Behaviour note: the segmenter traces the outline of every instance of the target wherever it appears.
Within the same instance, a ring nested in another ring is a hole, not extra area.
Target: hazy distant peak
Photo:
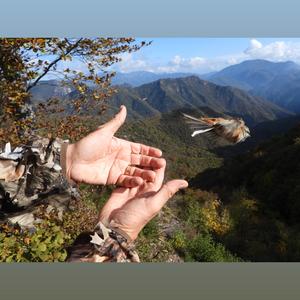
[[[300,66],[293,61],[275,62],[259,59],[255,60],[249,60],[226,68],[209,77],[208,80],[219,85],[228,86],[233,86],[248,91],[253,94],[260,96],[284,108],[297,113],[300,113]]]

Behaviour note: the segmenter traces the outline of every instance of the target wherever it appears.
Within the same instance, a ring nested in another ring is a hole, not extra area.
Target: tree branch
[[[79,44],[81,42],[82,38],[80,38],[77,42],[64,53],[62,54],[50,63],[45,70],[41,75],[37,77],[35,81],[27,87],[26,92],[27,92],[35,86],[36,86],[39,81],[49,72],[51,68],[61,60],[63,56],[65,56],[71,53],[71,51],[75,49]]]

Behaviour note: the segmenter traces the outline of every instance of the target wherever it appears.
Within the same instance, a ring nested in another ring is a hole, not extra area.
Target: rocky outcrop
[[[10,145],[7,144],[4,151],[0,153],[0,222],[7,222],[17,223],[22,227],[33,227],[35,222],[40,221],[34,217],[36,211],[42,204],[49,212],[55,209],[61,218],[64,211],[68,209],[70,204],[71,199],[78,196],[77,190],[69,185],[62,174],[60,164],[60,147],[64,140],[56,139],[50,139],[38,137],[32,137],[30,144],[18,147],[12,151]]]

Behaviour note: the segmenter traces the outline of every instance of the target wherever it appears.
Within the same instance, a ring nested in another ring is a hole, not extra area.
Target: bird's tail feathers
[[[212,130],[213,129],[213,125],[203,121],[202,119],[199,119],[183,113],[184,119],[185,117],[186,122],[192,130],[194,130],[193,134],[192,132],[192,137],[196,136],[196,135],[208,132]]]
[[[187,123],[192,124],[198,124],[207,125],[207,123],[202,121],[202,119],[200,118],[196,118],[191,116],[184,113],[182,113],[182,114],[185,119]]]

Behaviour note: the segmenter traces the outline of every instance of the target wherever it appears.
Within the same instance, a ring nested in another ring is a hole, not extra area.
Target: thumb
[[[99,128],[101,128],[110,131],[110,133],[114,134],[123,124],[125,121],[127,115],[127,111],[125,106],[123,105],[121,105],[120,110],[114,117],[114,118]]]
[[[161,209],[170,198],[174,196],[174,194],[180,190],[188,187],[188,182],[184,180],[183,180],[175,179],[177,180],[172,180],[164,184],[154,197],[151,202],[151,205],[153,205],[153,212],[156,213]]]

